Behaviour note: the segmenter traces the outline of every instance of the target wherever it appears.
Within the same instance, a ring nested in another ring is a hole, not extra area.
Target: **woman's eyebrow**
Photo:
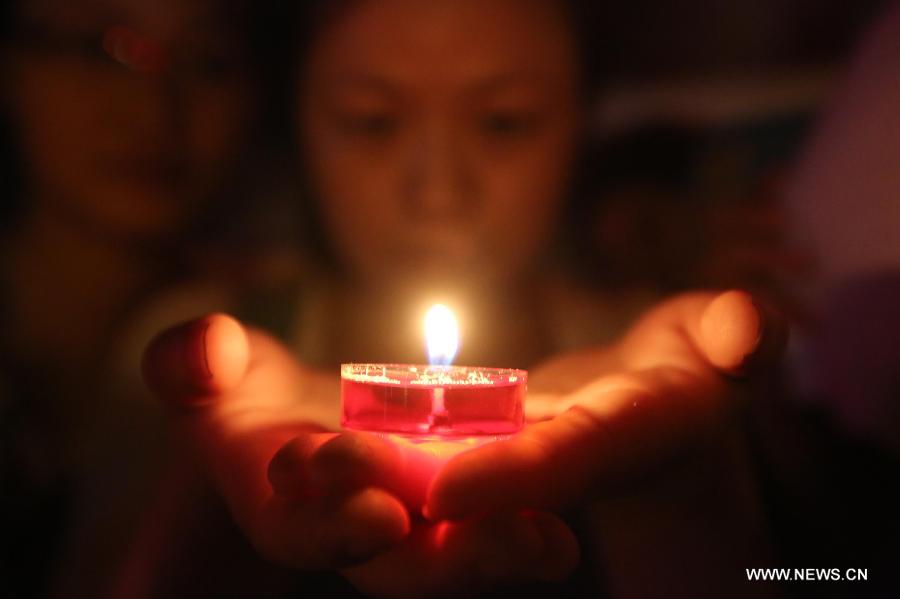
[[[332,74],[328,79],[329,84],[335,87],[347,87],[354,88],[359,87],[384,91],[390,91],[394,88],[386,77],[379,75],[373,75],[366,73],[360,73],[346,72],[344,73]]]
[[[25,5],[16,19],[27,25],[47,25],[60,28],[85,28],[106,26],[113,22],[121,21],[125,19],[123,11],[102,1],[90,0],[77,8],[73,5],[66,4],[59,6],[44,4]]]
[[[539,91],[545,88],[547,83],[547,78],[545,74],[539,71],[531,70],[521,70],[498,73],[481,79],[472,85],[469,90],[471,94],[486,95],[500,91],[507,91],[511,89],[530,91]]]

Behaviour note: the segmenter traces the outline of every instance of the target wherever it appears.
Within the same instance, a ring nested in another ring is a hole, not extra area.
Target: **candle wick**
[[[429,423],[429,427],[432,432],[436,429],[449,427],[450,421],[450,417],[445,405],[445,389],[442,387],[435,387],[432,393],[432,409],[428,419]]]
[[[433,402],[432,409],[433,413],[446,413],[446,410],[444,402],[444,387],[439,387],[434,389],[433,398]]]

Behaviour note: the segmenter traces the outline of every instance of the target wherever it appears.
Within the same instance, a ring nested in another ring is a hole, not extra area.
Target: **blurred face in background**
[[[548,242],[568,186],[579,129],[579,69],[574,42],[565,11],[553,0],[361,0],[342,3],[314,40],[300,77],[298,122],[308,172],[334,252],[355,275],[372,284],[396,284],[413,277],[417,283],[431,279],[469,284],[482,279],[500,283],[521,274]]]
[[[97,231],[120,238],[145,239],[171,234],[191,218],[214,190],[234,156],[246,130],[250,106],[247,62],[241,40],[213,2],[202,0],[21,0],[16,5],[13,35],[4,52],[6,103],[26,168],[28,199]]]

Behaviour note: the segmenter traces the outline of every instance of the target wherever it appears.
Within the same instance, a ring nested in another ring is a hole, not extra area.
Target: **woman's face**
[[[398,283],[405,279],[472,282],[484,279],[499,281],[516,276],[541,250],[555,224],[572,165],[579,122],[578,68],[574,44],[564,12],[549,0],[364,0],[349,3],[315,39],[299,84],[299,124],[306,165],[332,245],[345,264],[370,283]]]
[[[176,0],[21,0],[16,35],[5,52],[6,98],[27,171],[27,186],[36,201],[103,233],[126,238],[153,238],[172,233],[195,213],[200,203],[211,194],[241,142],[250,108],[246,62],[237,36],[230,32],[212,2]]]

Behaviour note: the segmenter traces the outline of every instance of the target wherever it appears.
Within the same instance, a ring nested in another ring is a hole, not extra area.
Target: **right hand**
[[[411,450],[375,436],[361,433],[338,433],[339,407],[338,377],[321,374],[300,365],[283,346],[262,332],[247,330],[229,316],[212,315],[165,331],[152,342],[144,356],[144,374],[149,385],[172,410],[175,425],[192,445],[243,532],[263,558],[301,570],[338,569],[363,592],[381,596],[417,596],[427,593],[456,593],[493,583],[564,579],[578,561],[577,541],[562,521],[552,514],[532,511],[512,511],[455,522],[429,523],[410,513],[408,506],[421,503],[434,469]]]

